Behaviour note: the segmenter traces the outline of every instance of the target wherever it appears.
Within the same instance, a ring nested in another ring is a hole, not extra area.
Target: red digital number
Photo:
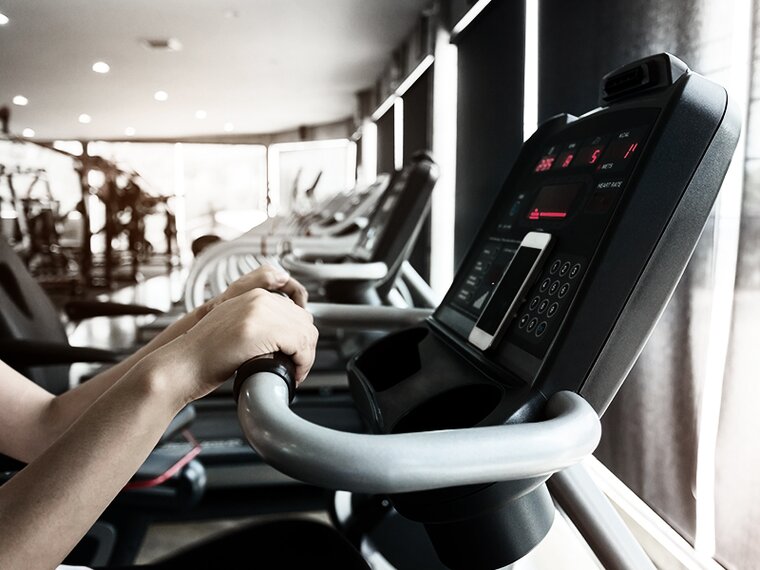
[[[541,172],[549,170],[555,161],[555,157],[551,156],[546,156],[541,159],[533,171],[537,172]]]

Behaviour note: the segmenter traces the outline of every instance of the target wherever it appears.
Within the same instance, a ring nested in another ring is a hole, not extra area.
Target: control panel
[[[581,287],[584,278],[627,190],[639,159],[645,152],[649,134],[658,114],[657,109],[638,109],[577,120],[547,136],[525,162],[521,172],[504,187],[478,237],[460,269],[454,283],[436,315],[438,320],[466,339],[475,323],[481,316],[497,284],[505,273],[525,235],[532,231],[552,234],[553,244],[533,284],[518,301],[500,338],[487,352],[487,358],[529,383],[534,379]]]

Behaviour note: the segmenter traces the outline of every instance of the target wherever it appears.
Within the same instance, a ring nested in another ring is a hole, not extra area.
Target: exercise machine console
[[[740,122],[724,88],[691,71],[671,54],[660,54],[631,63],[602,78],[599,108],[579,117],[560,115],[547,120],[525,144],[445,296],[434,314],[419,324],[385,336],[354,357],[349,364],[351,393],[373,435],[337,433],[300,421],[287,409],[288,390],[276,368],[269,372],[240,371],[238,411],[247,438],[264,459],[292,476],[333,488],[388,495],[397,512],[424,525],[440,559],[451,568],[497,568],[518,560],[543,539],[553,521],[556,484],[566,501],[584,501],[575,472],[578,462],[594,450],[600,436],[598,417],[604,413],[637,358],[684,271],[717,196],[739,136]],[[597,529],[595,551],[606,567],[627,567],[608,529]],[[529,234],[545,235],[544,240],[525,242]],[[473,330],[488,332],[486,343]]]

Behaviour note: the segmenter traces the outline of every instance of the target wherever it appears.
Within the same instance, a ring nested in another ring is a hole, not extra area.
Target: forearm
[[[53,568],[64,558],[128,481],[151,451],[172,418],[186,402],[172,390],[173,379],[165,371],[174,370],[178,374],[188,373],[181,362],[151,362],[143,361],[102,395],[64,434],[41,455],[0,489],[0,568]]]
[[[138,362],[144,357],[179,337],[195,325],[206,314],[206,306],[204,305],[186,314],[166,328],[149,342],[129,356],[110,368],[100,373],[85,383],[81,385],[83,392],[86,386],[95,386],[91,390],[98,395],[108,388],[112,383],[125,374]]]
[[[205,313],[205,305],[185,315],[165,329],[147,344],[128,357],[85,382],[55,398],[50,404],[46,423],[49,436],[47,441],[40,442],[39,453],[61,433],[67,429],[69,425],[84,413],[92,404],[96,400],[118,380],[124,376],[139,362],[145,357],[182,335],[196,324]],[[38,453],[33,453],[32,458]]]

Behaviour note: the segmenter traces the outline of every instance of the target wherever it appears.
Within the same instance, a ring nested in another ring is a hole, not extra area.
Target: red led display
[[[555,160],[555,156],[544,156],[535,167],[534,172],[539,172],[548,171],[552,166]]]
[[[579,151],[576,163],[579,165],[594,165],[600,158],[604,149],[604,145],[597,145],[595,146],[586,146]]]
[[[583,183],[575,183],[573,184],[557,184],[545,186],[540,189],[529,210],[527,218],[534,221],[539,220],[559,220],[567,217],[578,193],[583,187]]]
[[[571,152],[567,152],[560,155],[560,164],[562,169],[569,167],[575,155]]]
[[[535,207],[529,214],[528,219],[532,220],[547,219],[561,219],[567,217],[567,212],[542,211]]]

